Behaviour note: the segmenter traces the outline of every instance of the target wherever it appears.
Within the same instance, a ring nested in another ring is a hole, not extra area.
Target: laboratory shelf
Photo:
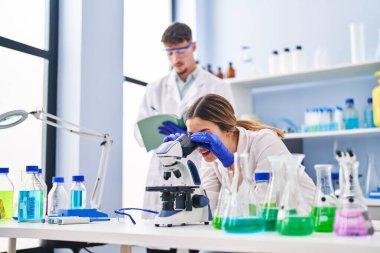
[[[375,135],[380,136],[380,128],[365,128],[361,129],[354,129],[348,130],[330,131],[318,132],[298,133],[291,133],[285,134],[285,138],[283,139],[295,139],[316,138],[329,137],[350,136],[377,136]]]
[[[300,72],[294,72],[285,74],[275,75],[264,75],[252,77],[238,78],[231,78],[226,80],[231,84],[232,88],[236,86],[247,88],[263,87],[284,85],[289,84],[295,84],[311,82],[316,81],[323,81],[340,79],[345,78],[349,78],[361,76],[370,75],[376,71],[380,70],[380,61],[371,61],[366,63],[354,64],[348,64],[336,65],[325,68],[307,70]]]

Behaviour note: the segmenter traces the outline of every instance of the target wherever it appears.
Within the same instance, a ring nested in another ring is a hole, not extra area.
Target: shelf
[[[380,136],[380,128],[365,128],[363,129],[355,129],[349,130],[331,131],[319,132],[299,133],[293,133],[285,134],[285,138],[283,139],[296,139],[315,138],[329,137],[348,136],[361,136],[368,135],[368,136],[372,135],[376,135]]]
[[[296,72],[287,74],[275,75],[266,75],[258,76],[250,78],[235,78],[227,79],[233,88],[233,86],[237,86],[247,88],[261,87],[272,86],[276,86],[288,84],[294,84],[318,81],[335,80],[333,79],[349,78],[361,76],[370,75],[376,71],[380,70],[380,61],[373,61],[359,64],[349,64],[337,65],[326,68],[320,69],[313,69],[300,72]]]

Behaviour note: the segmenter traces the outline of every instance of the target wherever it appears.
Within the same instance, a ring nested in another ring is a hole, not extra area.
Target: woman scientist
[[[206,191],[209,198],[212,210],[215,210],[222,180],[220,171],[222,167],[229,167],[234,165],[234,152],[242,153],[245,152],[249,154],[249,168],[251,168],[251,172],[262,170],[267,170],[271,167],[266,157],[273,155],[291,154],[282,141],[283,133],[281,130],[258,123],[245,120],[236,120],[232,106],[226,99],[221,96],[214,94],[208,94],[198,99],[190,108],[187,113],[186,122],[187,128],[193,142],[199,143],[197,150],[203,157],[202,165],[200,170],[202,186]],[[300,178],[300,187],[305,194],[305,208],[311,208],[314,198],[316,188],[310,177],[304,171]],[[177,136],[171,135],[166,137],[165,141],[174,140]]]

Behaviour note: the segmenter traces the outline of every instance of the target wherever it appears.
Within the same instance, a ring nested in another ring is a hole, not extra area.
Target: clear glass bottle
[[[274,212],[270,213],[272,209],[277,207],[277,203],[270,201],[268,202],[266,198],[269,189],[269,185],[271,177],[271,174],[268,172],[256,172],[255,175],[256,188],[255,189],[255,195],[257,198],[258,203],[262,209],[263,211],[263,217],[265,220],[265,230],[268,231],[275,231],[273,230],[275,229],[271,227],[275,227],[275,222],[273,225],[271,222],[272,218],[276,219],[277,215],[277,211],[276,210],[275,217],[272,217]]]
[[[291,53],[289,48],[285,48],[283,52],[280,55],[280,72],[281,74],[285,74],[291,72],[292,68]]]
[[[365,107],[364,114],[364,127],[367,128],[372,128],[376,127],[374,123],[373,112],[373,104],[372,97],[369,97],[367,100],[367,106]]]
[[[233,175],[232,171],[228,170],[227,168],[223,168],[221,173],[222,177],[222,182],[220,192],[219,194],[217,206],[214,213],[212,223],[213,227],[218,230],[221,230],[225,212],[226,210],[231,197],[231,180],[233,176]]]
[[[47,213],[47,189],[48,191],[47,185],[44,178],[43,179],[42,170],[43,169],[39,168],[38,173],[38,177],[43,188],[44,207],[43,208],[43,215],[46,215]]]
[[[358,113],[354,105],[354,100],[351,98],[347,98],[345,104],[346,102],[346,106],[343,112],[343,117],[344,125],[345,129],[355,129],[359,128],[359,122]]]
[[[343,174],[345,185],[343,187],[335,217],[334,228],[334,233],[339,236],[368,236],[374,234],[374,229],[371,221],[368,215],[368,209],[365,203],[363,195],[359,184],[358,173],[359,162],[355,161],[348,161],[344,162],[340,162],[343,169]]]
[[[281,235],[296,236],[310,235],[314,232],[313,222],[310,215],[310,210],[306,210],[303,206],[305,199],[300,188],[299,180],[299,176],[303,171],[304,168],[301,166],[301,162],[304,156],[305,155],[300,155],[292,156],[290,155],[285,157],[286,175],[286,183],[283,195],[282,196],[277,219],[276,229]]]
[[[255,233],[263,231],[265,228],[265,221],[262,216],[262,209],[258,203],[254,193],[254,183],[251,172],[249,174],[248,158],[248,154],[244,153],[242,154],[234,153],[234,173],[231,188],[232,193],[222,226],[223,230],[230,233]],[[242,174],[242,180],[240,179]]]
[[[13,215],[13,205],[14,191],[14,187],[9,177],[8,178],[9,168],[0,168],[0,222],[6,220],[11,220]]]
[[[43,188],[38,177],[38,166],[26,166],[26,175],[19,192],[18,209],[18,221],[22,222],[27,221],[41,221],[43,217]]]
[[[305,70],[306,69],[305,56],[301,46],[299,45],[297,45],[294,51],[293,50],[291,54],[292,60],[292,70],[293,72]]]
[[[86,207],[86,189],[84,183],[84,176],[82,175],[72,176],[73,184],[70,190],[70,205],[71,209],[85,209]]]
[[[53,186],[48,195],[48,215],[58,215],[58,210],[61,209],[67,209],[68,207],[68,197],[66,191],[64,187],[64,178],[62,177],[53,177]]]
[[[318,164],[314,166],[317,176],[317,187],[314,201],[311,213],[314,222],[315,232],[332,232],[333,230],[334,219],[337,205],[337,200],[334,194],[332,183],[332,179],[331,175],[332,165],[326,164]]]

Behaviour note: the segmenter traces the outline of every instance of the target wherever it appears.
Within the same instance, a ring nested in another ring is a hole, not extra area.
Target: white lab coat
[[[270,171],[271,167],[267,157],[273,155],[289,155],[290,153],[282,141],[274,131],[267,129],[256,131],[247,130],[241,127],[237,127],[239,131],[239,136],[237,149],[237,153],[243,153],[245,152],[249,154],[249,162],[250,174],[252,174],[256,171]],[[222,180],[222,176],[220,172],[223,167],[222,163],[218,160],[208,163],[203,160],[200,171],[203,190],[205,188],[208,198],[209,196],[212,213],[215,210],[217,203]],[[305,202],[301,208],[310,209],[313,203],[316,189],[315,185],[310,177],[309,177],[304,170],[303,173],[300,177],[299,181],[300,185],[300,190],[302,190]]]
[[[158,114],[174,114],[179,117],[201,96],[212,93],[220,95],[224,97],[233,105],[233,97],[229,84],[202,69],[199,69],[198,75],[189,88],[182,99],[179,92],[175,79],[176,72],[173,70],[166,76],[154,82],[147,85],[145,95],[141,104],[137,120]],[[146,182],[146,186],[157,186],[168,185],[168,181],[163,180],[163,171],[160,166],[159,159],[153,154],[155,153],[150,151],[151,159]],[[160,198],[160,193],[146,192],[145,194],[143,207],[149,209],[159,211],[162,206]],[[190,158],[199,168],[201,161],[201,155],[194,151]],[[135,127],[135,136],[140,145],[143,146],[141,135],[136,125]],[[152,215],[146,213],[142,214],[144,218],[152,218]],[[173,174],[169,181],[174,179]]]

